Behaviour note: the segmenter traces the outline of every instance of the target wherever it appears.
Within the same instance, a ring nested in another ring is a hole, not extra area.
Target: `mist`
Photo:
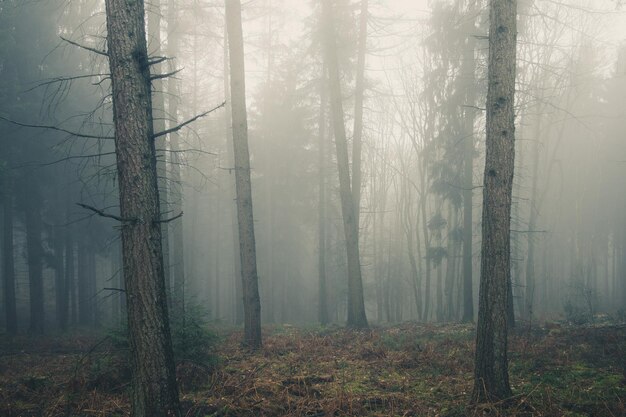
[[[0,3],[0,149],[2,278],[0,320],[6,340],[5,352],[36,344],[33,339],[98,337],[117,331],[128,332],[136,373],[144,357],[162,355],[140,350],[142,337],[169,340],[171,330],[176,358],[178,324],[196,323],[236,345],[235,338],[252,350],[278,346],[282,332],[355,330],[383,340],[398,329],[418,339],[425,329],[461,329],[472,337],[479,318],[485,224],[486,166],[490,77],[490,2],[481,0],[404,1],[400,0],[255,0],[242,2],[240,25],[222,1],[141,0],[147,57],[139,65],[147,76],[147,153],[134,157],[121,141],[146,123],[120,101],[134,89],[121,52],[118,68],[111,30],[116,0],[10,1]],[[552,328],[612,328],[620,341],[626,314],[626,195],[620,190],[626,173],[626,13],[621,2],[605,0],[517,0],[515,51],[513,177],[507,243],[497,253],[506,253],[501,313],[514,346]],[[177,400],[158,399],[155,407],[180,413]],[[327,415],[264,409],[255,415]],[[138,207],[153,204],[157,217],[147,221]],[[625,399],[623,389],[610,413],[620,414]],[[140,180],[141,171],[154,160],[154,175]],[[163,341],[164,370],[172,345]],[[142,238],[130,230],[153,226]],[[248,415],[249,405],[225,415]],[[156,183],[153,195],[138,185]],[[140,326],[155,318],[155,331]],[[394,415],[386,402],[381,415]],[[133,397],[134,416],[141,401]]]

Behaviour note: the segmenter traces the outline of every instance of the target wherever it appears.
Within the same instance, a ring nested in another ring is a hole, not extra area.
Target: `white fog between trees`
[[[179,412],[168,320],[199,308],[214,323],[245,326],[244,343],[252,349],[261,347],[261,324],[341,324],[356,329],[407,321],[426,323],[480,322],[478,309],[482,266],[499,288],[498,297],[483,300],[503,321],[483,343],[493,344],[490,361],[506,360],[506,330],[551,319],[584,325],[604,316],[623,321],[626,313],[626,140],[626,11],[620,1],[562,0],[447,0],[414,2],[397,0],[282,0],[222,1],[173,0],[131,1],[55,0],[26,2],[9,0],[0,3],[0,172],[2,184],[2,318],[7,333],[49,333],[75,328],[104,328],[128,321],[135,383],[158,380],[171,391],[151,385],[131,399],[136,416]],[[476,374],[475,401],[503,398],[510,394],[507,380]],[[490,59],[490,8],[503,7],[496,33],[517,35],[501,39],[503,49]],[[503,124],[491,126],[497,158],[486,158],[489,108]],[[496,67],[506,72],[491,85],[493,102],[485,104]],[[483,204],[492,204],[493,211],[484,223]],[[482,195],[491,180],[495,194]],[[495,233],[483,242],[486,229]]]

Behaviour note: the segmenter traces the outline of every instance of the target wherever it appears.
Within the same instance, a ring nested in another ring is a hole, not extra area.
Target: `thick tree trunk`
[[[248,347],[254,349],[260,348],[262,343],[261,334],[261,309],[258,286],[258,282],[251,183],[250,174],[250,161],[248,145],[248,133],[245,88],[244,50],[241,19],[241,5],[240,0],[226,0],[226,18],[229,44],[233,138],[234,162],[237,202],[237,215],[239,230],[239,241],[244,308],[244,344]]]
[[[150,75],[150,66],[147,52],[143,0],[106,0],[108,49],[112,86],[118,178],[120,194],[120,215],[123,220],[122,228],[123,266],[126,290],[129,335],[132,369],[132,416],[137,417],[180,416],[180,411],[169,325],[164,273],[155,144],[153,130]]]
[[[43,334],[45,325],[43,273],[42,221],[41,204],[39,188],[31,173],[28,180],[30,194],[27,200],[25,215],[29,283],[30,305],[30,324],[29,331],[36,334]]]
[[[3,209],[3,224],[2,265],[4,305],[6,324],[6,330],[9,335],[16,335],[18,326],[16,305],[14,256],[13,229],[13,216],[14,214],[12,178],[6,173],[3,182],[3,188],[1,193]]]
[[[491,0],[490,12],[489,67],[488,73],[486,161],[484,179],[481,274],[476,346],[474,387],[472,397],[474,402],[501,400],[512,395],[508,377],[507,334],[508,330],[506,315],[508,301],[507,286],[510,274],[510,222],[515,146],[514,104],[516,52],[516,22],[517,0]]]
[[[347,141],[345,128],[338,60],[335,42],[335,32],[331,0],[323,0],[324,14],[323,19],[326,25],[324,29],[325,36],[326,62],[329,74],[330,99],[337,155],[337,160],[340,188],[340,196],[347,254],[348,274],[348,303],[347,326],[355,328],[367,328],[368,324],[365,311],[359,249],[358,224],[355,215],[356,210],[351,187]]]

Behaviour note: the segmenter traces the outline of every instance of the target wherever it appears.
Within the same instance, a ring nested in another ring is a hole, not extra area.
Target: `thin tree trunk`
[[[363,118],[364,95],[365,89],[365,66],[367,43],[368,9],[368,0],[361,0],[361,6],[359,24],[359,34],[355,94],[355,103],[353,136],[352,151],[352,181],[351,188],[354,202],[355,214],[355,221],[358,229],[360,222],[360,211],[361,193],[362,177],[361,173]]]
[[[45,325],[43,273],[42,221],[40,194],[37,183],[30,173],[28,180],[30,193],[26,207],[25,216],[29,284],[30,304],[30,326],[29,331],[36,334],[43,334]]]
[[[347,326],[355,328],[367,328],[368,326],[365,310],[359,251],[358,223],[355,217],[355,208],[350,179],[348,151],[345,127],[338,60],[335,42],[335,32],[331,0],[324,0],[323,5],[324,10],[326,55],[326,63],[328,67],[329,75],[330,100],[335,138],[339,179],[341,204],[347,255],[348,273],[348,303]]]
[[[56,317],[58,326],[61,331],[65,331],[67,328],[67,314],[68,310],[67,295],[68,297],[65,278],[65,266],[64,251],[65,247],[64,243],[64,234],[68,232],[63,229],[63,233],[58,228],[54,230],[54,243],[55,265],[55,297]]]
[[[3,184],[3,190],[1,191],[3,210],[3,243],[2,247],[3,253],[2,259],[3,273],[3,289],[6,325],[6,330],[9,335],[16,335],[18,327],[16,301],[14,254],[14,244],[13,240],[14,232],[13,218],[14,212],[12,179],[9,174],[5,174]]]
[[[111,74],[117,167],[122,225],[123,267],[125,278],[132,376],[132,416],[137,417],[155,417],[180,416],[180,410],[169,324],[163,260],[160,207],[157,180],[156,155],[152,115],[150,67],[146,43],[143,1],[106,0],[109,66]]]
[[[326,274],[326,168],[326,119],[325,115],[326,109],[326,67],[324,66],[320,83],[320,100],[319,129],[318,176],[319,204],[318,209],[318,263],[319,285],[319,321],[323,326],[329,323]]]
[[[510,220],[515,148],[514,97],[515,85],[517,0],[492,0],[490,6],[489,66],[488,70],[486,162],[484,176],[481,273],[475,361],[474,384],[472,399],[475,403],[502,400],[511,396],[508,374],[507,341],[508,328],[506,316],[508,300],[507,289],[510,273]]]
[[[157,157],[157,178],[159,190],[160,212],[166,217],[170,212],[168,203],[169,191],[167,159],[167,136],[163,135],[156,139]],[[147,14],[148,40],[149,52],[151,56],[159,57],[163,55],[161,35],[161,19],[162,13],[161,0],[150,0]],[[152,98],[153,132],[161,132],[165,130],[165,122],[166,118],[164,92],[164,84],[161,79],[154,79],[152,83]],[[162,223],[161,228],[163,255],[163,264],[166,288],[170,308],[172,294],[170,290],[171,278],[170,264],[169,223]],[[160,62],[151,66],[151,72],[157,75],[163,73],[163,66]]]
[[[231,81],[231,92],[234,162],[237,202],[237,215],[239,230],[239,241],[244,307],[244,344],[248,347],[254,349],[260,348],[262,344],[261,333],[261,306],[259,297],[252,196],[250,173],[250,161],[248,145],[248,133],[245,88],[244,46],[243,41],[241,17],[241,5],[240,0],[226,0],[226,21],[228,34],[229,46]]]

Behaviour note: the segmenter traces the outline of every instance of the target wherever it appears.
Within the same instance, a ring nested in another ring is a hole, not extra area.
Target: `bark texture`
[[[124,220],[122,227],[123,266],[126,292],[130,348],[132,361],[132,416],[138,417],[180,416],[180,411],[169,325],[165,286],[156,163],[151,101],[150,69],[147,55],[143,0],[107,0],[106,5],[109,60],[112,86],[118,178],[120,194],[120,214]]]
[[[473,402],[480,402],[501,400],[509,397],[511,393],[508,376],[507,341],[507,284],[510,273],[510,222],[512,190],[514,167],[514,107],[516,40],[516,0],[492,0],[490,10],[489,65],[488,74],[486,160],[484,179],[481,276],[477,330]]]
[[[332,5],[330,0],[323,0],[323,14],[325,41],[325,55],[329,79],[330,99],[333,127],[335,138],[340,189],[340,196],[344,231],[346,242],[348,273],[348,303],[347,326],[355,328],[367,328],[368,326],[365,310],[359,251],[358,223],[356,217],[355,203],[351,189],[349,161],[341,89],[338,59],[336,48]]]
[[[228,37],[230,64],[231,99],[235,179],[236,187],[237,215],[239,231],[239,242],[244,312],[244,344],[251,349],[260,348],[262,343],[261,332],[261,309],[258,285],[258,281],[251,184],[247,118],[245,91],[245,79],[244,50],[241,19],[241,4],[239,0],[226,0],[226,21]]]

